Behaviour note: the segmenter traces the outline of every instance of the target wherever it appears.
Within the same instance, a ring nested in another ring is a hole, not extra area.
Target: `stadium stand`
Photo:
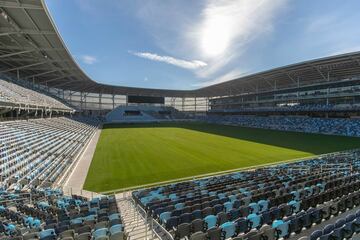
[[[71,196],[65,196],[60,190],[44,188],[45,189],[33,189],[27,192],[9,193],[3,190],[0,194],[0,239],[62,239],[102,239],[121,240],[127,238],[114,195],[98,198],[94,198],[90,200],[80,196],[75,195]]]
[[[195,240],[208,239],[212,240],[223,239],[277,239],[293,237],[306,229],[312,228],[324,221],[330,221],[334,216],[360,205],[360,193],[359,170],[360,162],[357,157],[359,151],[351,151],[331,155],[320,158],[253,170],[162,186],[133,192],[133,199],[161,223],[166,230],[170,232],[175,239],[181,239],[186,238]],[[343,239],[359,232],[358,221],[356,215],[348,218],[346,222],[342,221],[325,233],[333,236],[324,239]]]
[[[226,109],[216,110],[216,108],[209,112],[216,113],[246,113],[250,112],[254,113],[271,112],[293,112],[315,112],[344,111],[358,111],[360,108],[360,106],[356,104],[298,104],[294,105],[286,104],[282,106],[268,107],[247,107],[231,109],[232,108]]]
[[[76,159],[78,153],[84,148],[86,143],[91,137],[99,122],[93,119],[79,117],[72,119],[61,117],[62,118],[40,119],[0,122],[0,133],[1,137],[0,142],[0,152],[1,186],[7,188],[18,190],[31,186],[49,186],[57,180],[63,173]]]
[[[39,109],[39,110],[43,108],[49,110],[56,110],[71,111],[75,111],[61,102],[53,98],[46,95],[30,89],[21,86],[14,83],[3,80],[0,79],[0,106],[3,107],[23,106],[23,108],[27,109],[31,108],[32,109]]]
[[[128,122],[169,121],[192,118],[212,123],[281,130],[352,136],[360,137],[360,97],[360,51],[317,59],[272,69],[194,90],[177,90],[140,88],[108,85],[94,81],[80,68],[66,47],[49,14],[44,1],[26,0],[0,1],[1,67],[0,84],[0,239],[45,239],[79,239],[109,240],[126,239],[188,239],[192,240],[245,239],[253,240],[290,239],[360,239],[360,163],[358,150],[336,153],[311,159],[171,184],[133,191],[130,198],[116,199],[114,195],[90,199],[75,194],[65,194],[58,187],[74,165],[101,122],[100,118],[91,117],[95,113],[104,117],[107,122]],[[129,96],[145,99],[160,98],[163,102],[152,105],[137,104],[132,106],[128,100]],[[58,112],[66,116],[54,117]],[[152,235],[147,235],[149,229]]]
[[[233,115],[222,116],[218,116],[210,115],[212,116],[202,117],[200,119],[207,122],[219,124],[226,124],[250,127],[271,129],[289,131],[293,131],[314,133],[329,134],[351,136],[360,136],[360,120],[356,118],[352,119],[338,118],[337,119],[331,118],[317,118],[297,116],[271,116],[267,117],[255,116]]]
[[[158,106],[150,105],[137,105],[133,106],[119,106],[113,110],[108,113],[105,118],[107,122],[111,123],[140,122],[153,122],[166,121],[181,120],[188,119],[187,115],[171,107]]]

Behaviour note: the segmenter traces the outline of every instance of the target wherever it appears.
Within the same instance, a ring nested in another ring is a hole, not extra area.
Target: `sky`
[[[75,59],[89,76],[94,80],[101,83],[124,86],[169,89],[195,89],[277,67],[308,60],[360,50],[360,1],[356,0],[226,0],[174,0],[170,1],[160,0],[46,0],[47,6],[66,45]]]

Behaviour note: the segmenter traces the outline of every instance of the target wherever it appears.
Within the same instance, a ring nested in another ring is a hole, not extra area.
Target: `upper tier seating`
[[[146,189],[133,192],[133,199],[156,219],[177,239],[207,240],[234,239],[278,239],[287,238],[301,232],[350,209],[360,206],[360,161],[357,157],[358,151],[350,151],[317,158],[253,170],[238,172],[230,174]]]
[[[0,187],[18,190],[25,187],[42,185],[48,186],[55,182],[64,172],[71,163],[76,159],[76,155],[84,148],[86,143],[91,137],[99,123],[96,119],[80,118],[72,119],[61,117],[62,118],[40,119],[16,121],[0,122],[0,176],[1,178]]]
[[[114,196],[108,196],[89,200],[83,197],[74,195],[70,196],[64,196],[60,190],[52,189],[33,189],[29,192],[9,193],[3,190],[0,194],[0,239],[4,240],[11,239],[27,240],[34,239],[49,240],[62,239],[70,240],[74,239],[83,240],[87,240],[91,239],[98,240],[102,239],[119,240],[127,239],[127,235],[124,231],[124,225],[118,209],[116,200]],[[10,198],[12,201],[5,201]]]
[[[299,104],[297,105],[272,106],[245,107],[240,108],[230,105],[224,108],[215,106],[213,110],[210,110],[210,112],[320,112],[343,111],[360,111],[360,105],[356,104]]]
[[[3,102],[7,103],[20,104],[24,106],[36,106],[54,110],[65,110],[69,111],[74,110],[57,100],[44,94],[38,92],[18,85],[10,82],[5,81],[0,79],[0,103]]]
[[[201,119],[211,123],[236,125],[248,127],[263,128],[279,130],[292,131],[305,132],[340,135],[351,136],[360,136],[360,119],[320,118],[303,117],[279,116],[263,117],[253,116],[235,115],[221,116],[215,115],[211,115]]]

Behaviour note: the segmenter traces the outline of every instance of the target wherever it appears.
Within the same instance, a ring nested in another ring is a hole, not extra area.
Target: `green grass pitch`
[[[100,192],[154,183],[188,177],[204,174],[270,163],[360,147],[360,138],[323,135],[269,130],[198,123],[164,123],[160,124],[138,124],[116,125],[104,125],[86,180],[84,188],[93,191]]]

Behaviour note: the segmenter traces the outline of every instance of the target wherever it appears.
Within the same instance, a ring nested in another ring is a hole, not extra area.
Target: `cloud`
[[[214,0],[194,1],[194,4],[187,4],[182,1],[169,1],[153,0],[138,7],[138,18],[143,22],[146,29],[151,35],[156,45],[161,49],[171,55],[180,56],[184,59],[200,59],[208,65],[195,69],[196,77],[201,78],[213,78],[225,69],[234,69],[235,64],[239,64],[239,62],[246,61],[245,56],[247,50],[258,40],[265,41],[274,30],[277,18],[282,11],[287,6],[288,0]],[[166,19],[164,22],[157,19]]]
[[[238,69],[234,69],[234,70],[217,77],[214,79],[193,84],[192,86],[197,87],[204,87],[212,85],[217,84],[231,80],[244,76],[249,72],[247,71],[242,71]]]
[[[82,62],[86,64],[91,65],[97,62],[98,61],[96,57],[95,56],[87,55],[83,55],[79,58],[81,58]]]
[[[207,77],[214,75],[225,66],[231,64],[235,61],[241,61],[240,58],[251,44],[254,41],[265,35],[273,32],[275,18],[286,4],[287,0],[270,0],[248,1],[216,0],[210,0],[207,6],[203,9],[202,14],[203,18],[201,22],[194,27],[190,33],[194,35],[194,41],[198,46],[198,53],[206,59],[211,59],[209,67],[200,73],[200,76]]]
[[[154,53],[144,52],[134,52],[130,51],[128,52],[136,56],[154,61],[162,62],[179,67],[181,68],[193,70],[205,67],[208,65],[204,62],[199,60],[193,60],[189,61],[187,60],[179,59],[169,56],[162,56]]]

